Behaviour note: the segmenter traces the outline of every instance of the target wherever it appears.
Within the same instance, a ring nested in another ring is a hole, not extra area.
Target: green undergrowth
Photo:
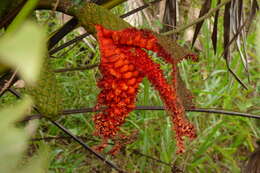
[[[186,142],[187,150],[184,154],[177,155],[171,120],[165,111],[132,111],[122,128],[122,132],[133,136],[136,140],[124,147],[121,153],[115,156],[105,156],[127,172],[152,172],[156,173],[161,172],[165,173],[180,169],[184,172],[215,173],[228,172],[239,173],[248,156],[254,149],[254,141],[260,137],[259,121],[253,119],[216,114],[187,112],[187,117],[196,127],[198,136],[195,140]],[[256,114],[260,114],[259,92],[260,88],[259,71],[255,51],[255,33],[250,33],[247,43],[250,61],[250,84],[248,81],[237,51],[233,51],[232,56],[233,61],[231,66],[243,81],[250,87],[245,91],[241,86],[227,70],[224,59],[220,56],[223,50],[221,39],[219,40],[217,54],[214,54],[211,43],[208,28],[206,22],[201,31],[203,36],[199,37],[203,47],[203,52],[200,52],[200,60],[196,63],[185,60],[178,65],[182,78],[195,97],[195,103],[198,108],[215,108]],[[86,151],[73,140],[60,138],[53,140],[47,140],[43,142],[50,146],[51,156],[49,172],[77,173],[94,172],[112,172],[108,166]],[[55,73],[57,81],[62,87],[62,103],[63,109],[72,109],[95,106],[96,97],[99,92],[96,84],[101,75],[96,67],[90,70],[61,73]],[[71,68],[99,63],[99,55],[97,43],[87,37],[95,49],[89,48],[86,43],[81,42],[74,46],[69,47],[52,56],[57,58],[50,59],[51,69]],[[91,146],[97,145],[100,139],[92,135],[94,131],[92,117],[95,113],[82,113],[59,117],[58,121],[76,135],[85,137],[84,141]],[[146,78],[140,86],[137,102],[137,105],[162,105],[160,98]],[[65,136],[60,130],[45,120],[41,120],[36,136],[37,138]],[[72,31],[59,45],[79,34]],[[170,75],[170,65],[162,64],[162,68],[166,74]],[[32,141],[31,148],[38,148],[42,141]],[[8,93],[4,98],[6,103],[15,99]],[[142,155],[147,155],[169,164],[168,165],[158,162]],[[58,24],[54,22],[54,26],[49,27],[51,32]],[[224,31],[220,29],[219,34]],[[134,135],[137,130],[136,138]]]

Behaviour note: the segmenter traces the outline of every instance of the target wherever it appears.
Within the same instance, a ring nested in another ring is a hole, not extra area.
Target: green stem
[[[28,0],[25,4],[24,6],[18,14],[13,21],[9,26],[7,29],[7,32],[11,32],[17,29],[17,26],[21,25],[22,23],[27,17],[35,8],[38,2],[38,0]]]
[[[127,0],[111,0],[101,5],[105,8],[110,9],[111,9],[116,6],[126,1]]]

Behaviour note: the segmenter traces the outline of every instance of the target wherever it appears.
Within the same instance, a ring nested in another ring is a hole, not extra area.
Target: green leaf
[[[41,147],[39,154],[32,159],[30,159],[30,163],[25,165],[24,167],[23,154],[27,147],[27,140],[29,139],[29,135],[24,128],[17,128],[14,123],[21,119],[24,115],[28,114],[32,104],[32,100],[28,98],[24,98],[22,102],[14,106],[10,106],[10,107],[0,111],[0,115],[1,119],[0,124],[0,136],[1,134],[0,143],[0,172],[9,173],[42,173],[47,172],[48,160],[48,153],[46,147]]]
[[[0,124],[0,137],[1,135],[0,142],[0,168],[1,172],[6,172],[4,173],[13,172],[14,168],[16,167],[18,162],[21,158],[22,154],[26,148],[26,140],[28,137],[25,132],[24,130],[19,129],[15,127],[14,122],[15,122],[21,118],[26,112],[32,103],[32,101],[28,99],[26,99],[16,106],[13,106],[0,111],[0,115],[1,119]]]
[[[45,173],[49,172],[48,168],[49,164],[49,156],[50,158],[49,148],[46,144],[40,146],[40,151],[30,160],[28,165],[24,168],[22,170],[18,170],[15,172],[20,173]]]
[[[0,40],[0,63],[13,67],[14,69],[18,69],[19,73],[26,82],[31,83],[35,82],[39,75],[42,64],[45,48],[45,44],[44,35],[40,28],[35,24],[31,22],[25,22],[23,26],[15,33],[9,33],[5,35]]]
[[[27,1],[23,7],[15,18],[12,22],[7,29],[7,32],[12,32],[16,30],[17,30],[17,29],[32,12],[36,6],[38,2],[38,0],[27,0]]]

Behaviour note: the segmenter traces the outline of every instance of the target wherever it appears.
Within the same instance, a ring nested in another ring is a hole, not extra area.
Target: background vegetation
[[[103,153],[107,159],[111,160],[122,169],[128,172],[197,172],[201,173],[216,172],[241,172],[250,153],[254,151],[256,141],[260,136],[260,124],[259,120],[242,117],[196,112],[187,112],[188,119],[196,125],[198,137],[193,142],[187,141],[187,150],[184,154],[176,155],[176,148],[170,119],[165,111],[150,111],[135,110],[130,114],[121,130],[132,137],[130,143],[118,155],[114,156]],[[223,39],[219,36],[217,50],[215,55],[211,42],[211,34],[213,22],[212,18],[204,21],[198,39],[200,46],[194,48],[199,52],[200,61],[196,63],[184,60],[179,65],[180,73],[187,87],[194,95],[196,106],[200,108],[214,108],[254,114],[260,114],[260,83],[259,66],[260,60],[256,53],[257,41],[257,21],[252,21],[250,30],[245,40],[247,48],[250,82],[248,82],[239,51],[231,46],[232,60],[230,65],[243,82],[247,83],[248,90],[244,89],[227,70],[225,59],[221,57],[223,50]],[[99,63],[100,58],[97,43],[92,37],[88,37],[83,40],[52,55],[45,66],[51,71],[56,70],[56,82],[40,78],[40,82],[50,82],[48,85],[61,88],[59,91],[49,88],[43,91],[48,95],[55,95],[58,99],[62,99],[62,110],[91,107],[96,104],[96,97],[99,91],[96,85],[97,79],[101,76],[95,65]],[[48,172],[64,172],[68,173],[85,172],[113,172],[114,170],[88,152],[46,119],[40,119],[38,128],[30,141],[27,151],[27,157],[33,154],[42,146],[49,146],[49,165]],[[94,113],[90,112],[56,117],[57,121],[90,146],[98,145],[100,139],[92,135],[94,131],[92,117]],[[40,25],[45,26],[48,36],[62,26],[64,22],[60,13],[49,11],[36,11],[31,18]],[[145,78],[139,90],[137,105],[148,106],[155,105],[161,107],[162,103],[157,93]],[[155,29],[164,27],[157,19],[150,22],[144,16],[141,24],[135,23],[138,27]],[[10,92],[6,92],[1,98],[0,107],[16,103],[17,98]],[[68,34],[59,42],[57,46],[61,45],[81,34],[83,30],[75,30]],[[129,4],[122,4],[111,10],[117,15],[125,13]],[[59,69],[82,67],[94,67],[89,69],[58,73]],[[190,47],[190,42],[180,34],[178,41],[181,45]],[[154,57],[155,60],[161,63],[166,75],[170,76],[170,67]],[[219,35],[223,35],[224,30],[222,17],[218,29]],[[26,93],[26,89],[16,87],[17,92]],[[200,4],[193,3],[193,8],[197,9]],[[58,104],[45,102],[42,104]],[[181,21],[187,23],[186,18]],[[22,44],[29,44],[25,40]]]

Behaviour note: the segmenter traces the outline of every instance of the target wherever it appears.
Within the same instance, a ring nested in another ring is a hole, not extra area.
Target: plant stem
[[[101,5],[105,8],[110,9],[128,0],[110,0]]]
[[[38,2],[38,0],[28,0],[18,14],[12,22],[7,29],[7,32],[11,32],[16,30],[18,26],[22,24],[22,23],[27,17],[32,12],[36,6]]]
[[[230,111],[226,110],[220,110],[209,108],[195,108],[193,109],[186,109],[187,112],[200,112],[217,114],[221,114],[233,116],[238,116],[250,118],[260,119],[260,115],[251,114],[247,113]],[[82,109],[77,109],[63,110],[61,114],[62,115],[66,115],[84,113],[95,112],[102,111],[100,110],[95,110],[92,108],[80,108]],[[137,106],[135,110],[164,110],[164,107],[162,106]],[[25,118],[23,121],[27,121],[29,120],[41,118],[41,115],[39,114],[33,114],[35,115],[31,115]],[[14,89],[8,89],[12,91]]]
[[[40,117],[43,117],[49,121],[54,125],[57,127],[67,135],[73,139],[84,148],[89,151],[89,152],[93,154],[102,161],[120,173],[124,173],[126,172],[122,170],[113,163],[95,151],[90,147],[86,144],[79,138],[71,132],[56,121],[53,120],[49,118],[42,115],[41,114],[37,107],[33,107],[34,110],[39,113]],[[21,94],[15,90],[10,88],[9,91],[13,94],[18,98],[21,98]]]
[[[101,155],[95,151],[90,147],[86,144],[79,138],[73,134],[67,129],[65,128],[57,122],[47,118],[49,121],[57,127],[64,132],[78,143],[84,148],[89,151],[93,154],[98,158],[108,165],[112,168],[113,168],[117,171],[121,173],[125,173],[125,171],[124,171],[119,168],[113,163],[110,161],[106,159]]]

